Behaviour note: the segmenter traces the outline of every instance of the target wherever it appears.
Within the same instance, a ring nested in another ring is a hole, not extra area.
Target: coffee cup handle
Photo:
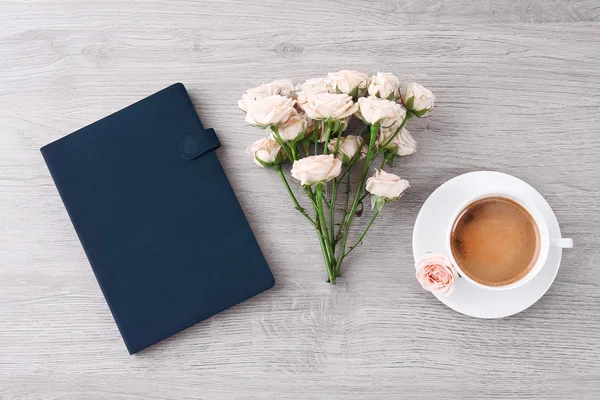
[[[573,240],[570,238],[560,238],[552,241],[552,245],[555,247],[562,248],[572,248],[573,246]]]

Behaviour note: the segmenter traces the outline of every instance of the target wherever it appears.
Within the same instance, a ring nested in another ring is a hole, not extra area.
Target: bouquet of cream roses
[[[322,78],[310,79],[296,86],[289,80],[278,80],[246,91],[238,103],[240,109],[246,113],[246,123],[266,130],[266,136],[248,147],[248,152],[259,166],[274,169],[280,176],[296,208],[314,228],[324,257],[328,282],[335,284],[345,258],[360,243],[386,203],[396,201],[409,186],[409,182],[382,169],[397,156],[406,156],[416,153],[416,142],[404,126],[413,116],[425,118],[433,109],[435,98],[431,92],[416,82],[401,86],[399,79],[390,73],[378,73],[372,77],[356,71],[342,70]],[[370,194],[372,215],[363,232],[349,244],[349,229],[355,216],[362,214],[362,203]],[[298,180],[312,210],[310,214],[299,202],[287,179],[282,167],[287,162],[292,163],[291,176]],[[364,129],[359,134],[345,134],[353,117],[365,123]],[[382,159],[373,175],[367,179],[367,175],[376,158],[381,155]],[[360,170],[358,179],[351,177],[354,169]]]

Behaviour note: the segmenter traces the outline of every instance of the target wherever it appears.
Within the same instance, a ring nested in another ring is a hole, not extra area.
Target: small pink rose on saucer
[[[418,260],[415,265],[416,271],[416,277],[424,289],[434,293],[447,295],[451,293],[454,288],[455,281],[459,278],[458,273],[447,256],[437,253],[427,253]]]

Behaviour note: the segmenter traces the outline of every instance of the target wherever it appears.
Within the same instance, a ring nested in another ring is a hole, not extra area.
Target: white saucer
[[[447,229],[453,214],[474,191],[488,189],[492,192],[507,187],[517,189],[526,195],[531,204],[537,207],[547,221],[550,237],[561,238],[560,229],[557,219],[548,203],[535,189],[520,179],[503,173],[487,171],[477,171],[458,176],[444,183],[433,192],[423,205],[416,219],[413,235],[413,253],[416,260],[428,252],[437,252],[446,253]],[[458,279],[454,290],[449,296],[435,295],[441,302],[452,309],[466,315],[479,318],[500,318],[516,314],[528,308],[540,299],[553,283],[559,268],[563,249],[554,247],[550,249],[547,261],[543,268],[530,282],[514,289],[502,291],[493,291],[478,287],[464,279]]]

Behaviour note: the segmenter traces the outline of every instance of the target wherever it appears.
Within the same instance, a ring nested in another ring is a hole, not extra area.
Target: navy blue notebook
[[[203,127],[184,86],[178,83],[107,117],[41,148],[43,156],[129,352],[133,354],[194,324],[274,286],[274,280],[215,152],[220,145],[214,131]]]

